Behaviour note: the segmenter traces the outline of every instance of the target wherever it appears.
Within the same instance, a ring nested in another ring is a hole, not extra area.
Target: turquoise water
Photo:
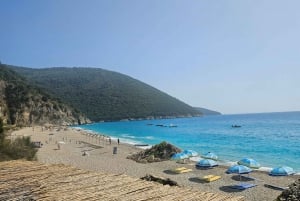
[[[164,141],[170,142],[182,149],[191,149],[203,154],[209,151],[214,152],[224,161],[237,161],[245,157],[255,158],[262,166],[271,167],[285,165],[291,166],[298,172],[300,172],[300,112],[285,112],[283,113],[267,113],[255,114],[210,116],[191,118],[184,118],[119,122],[113,122],[97,123],[86,125],[81,125],[80,128],[109,135],[115,138],[120,138],[121,142],[136,144],[144,143],[152,145]],[[241,125],[241,128],[232,128],[232,125]],[[169,127],[169,125],[175,125],[178,127]],[[166,127],[156,126],[157,125],[166,125]]]

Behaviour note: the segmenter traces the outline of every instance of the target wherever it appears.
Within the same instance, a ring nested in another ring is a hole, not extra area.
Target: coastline
[[[117,137],[113,137],[106,134],[100,133],[90,130],[86,129],[76,126],[72,127],[70,127],[76,129],[79,131],[85,132],[94,135],[100,135],[108,137],[115,141],[117,141],[118,138]],[[223,166],[227,168],[233,165],[237,164],[238,161],[222,160],[220,160],[218,161],[219,165]],[[259,171],[263,172],[268,173],[272,170],[272,167],[270,166],[262,166],[258,169],[255,169],[255,171]],[[123,144],[127,144],[130,146],[134,146],[136,143],[134,141],[130,141],[122,138],[119,139],[124,142],[123,143]],[[198,157],[192,157],[191,160],[192,161],[196,163],[197,162],[202,159],[201,156],[196,156]],[[135,146],[135,147],[143,149],[147,149],[152,147],[154,145],[146,144],[149,146]],[[300,172],[295,171],[297,172],[293,175],[300,175]]]
[[[300,172],[300,168],[299,159],[300,159],[298,139],[299,139],[299,127],[292,122],[299,122],[300,113],[293,114],[287,113],[261,113],[263,114],[243,115],[226,115],[210,116],[198,118],[181,118],[169,120],[157,120],[141,121],[123,122],[95,123],[91,125],[80,125],[79,127],[92,130],[96,132],[102,132],[120,139],[119,140],[137,143],[146,143],[152,145],[158,144],[162,141],[166,141],[182,149],[191,149],[201,154],[211,151],[217,154],[222,161],[236,161],[246,157],[253,158],[265,167],[291,166],[296,172]],[[169,125],[176,125],[177,128],[168,129]],[[232,125],[241,125],[241,128],[232,128]]]
[[[138,152],[142,149],[122,142],[118,145],[116,141],[112,140],[110,144],[107,140],[108,136],[103,134],[100,136],[93,135],[81,129],[66,127],[56,127],[46,129],[39,126],[36,127],[27,127],[12,133],[11,137],[14,138],[18,136],[30,136],[33,141],[40,141],[44,144],[39,150],[37,154],[37,161],[48,164],[64,164],[71,165],[78,168],[88,170],[119,174],[125,174],[135,178],[139,178],[149,174],[174,180],[181,186],[185,186],[197,189],[206,192],[224,193],[239,196],[243,196],[248,200],[273,200],[282,192],[264,186],[264,184],[270,184],[282,186],[286,186],[294,182],[295,180],[300,178],[299,175],[280,177],[275,177],[269,176],[266,172],[254,170],[250,175],[251,177],[258,178],[260,181],[243,180],[243,182],[254,183],[258,185],[244,191],[235,191],[227,187],[236,184],[240,182],[238,175],[225,174],[227,167],[222,164],[214,169],[202,170],[195,169],[195,162],[192,161],[187,164],[180,164],[173,161],[168,161],[153,163],[142,164],[125,158],[130,154]],[[210,174],[220,175],[222,179],[209,183],[200,182],[197,178]],[[192,172],[183,174],[171,174],[168,170],[183,166],[192,169]],[[117,147],[117,153],[113,154],[114,147]],[[86,152],[86,156],[82,155]]]

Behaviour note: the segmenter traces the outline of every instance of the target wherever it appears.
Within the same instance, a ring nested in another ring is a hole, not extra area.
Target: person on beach
[[[120,142],[119,138],[118,137],[118,139],[117,141],[119,146]]]
[[[111,144],[111,138],[109,138],[109,144]]]

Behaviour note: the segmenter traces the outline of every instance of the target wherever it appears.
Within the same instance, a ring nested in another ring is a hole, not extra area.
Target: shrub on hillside
[[[34,160],[37,150],[34,146],[29,137],[18,138],[12,141],[8,139],[5,139],[5,134],[3,128],[3,123],[1,118],[0,120],[0,161],[13,160],[19,159]]]

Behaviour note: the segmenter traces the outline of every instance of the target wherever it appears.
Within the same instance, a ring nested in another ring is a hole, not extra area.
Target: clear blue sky
[[[204,107],[226,113],[247,113],[300,110],[300,0],[279,1],[275,0],[223,0],[217,1],[185,0],[87,0],[16,0],[0,0],[0,61],[7,64],[18,65],[36,68],[44,67],[65,66],[69,67],[78,66],[98,67],[123,73],[147,83],[191,105]]]

